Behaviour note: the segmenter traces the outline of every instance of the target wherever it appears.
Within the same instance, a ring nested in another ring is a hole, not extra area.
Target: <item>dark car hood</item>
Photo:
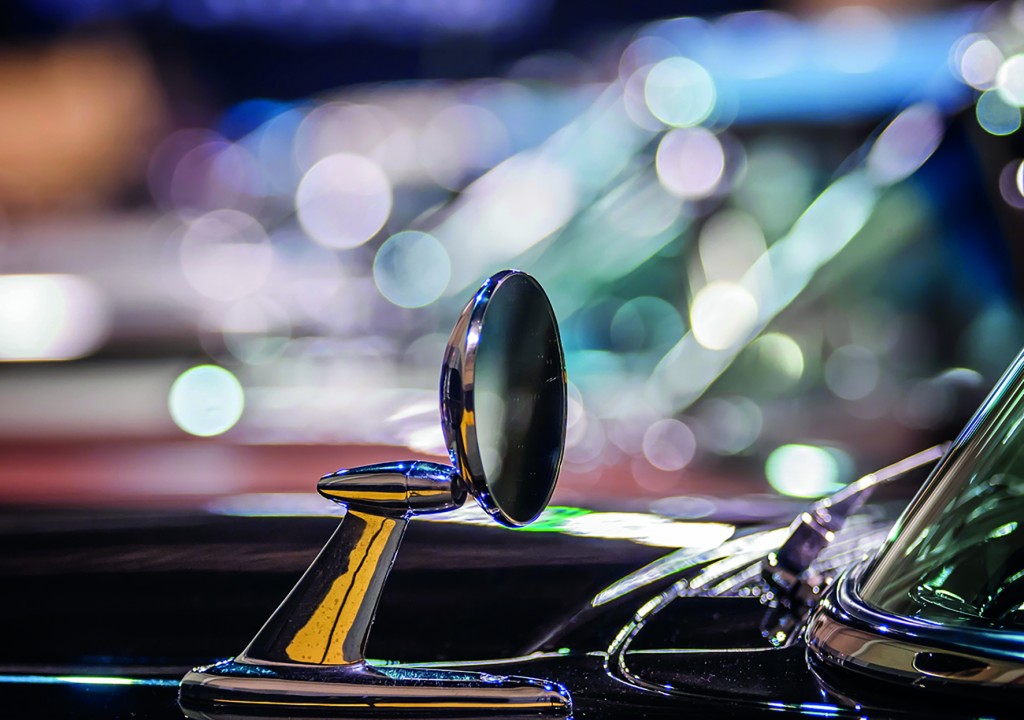
[[[43,668],[72,672],[107,671],[111,668],[183,669],[239,653],[291,588],[339,523],[336,517],[243,517],[204,512],[145,512],[18,509],[0,514],[0,584],[0,617],[6,618],[6,642],[0,645],[0,668],[30,672]],[[413,522],[386,586],[368,648],[368,656],[403,661],[431,661],[510,657],[530,651],[609,584],[669,551],[629,541],[575,536],[558,532],[514,532],[499,528],[447,522]]]
[[[678,551],[551,526],[540,532],[511,531],[492,526],[447,522],[412,522],[385,590],[367,650],[370,657],[409,662],[439,662],[461,668],[550,679],[570,688],[576,718],[678,717],[682,711],[713,717],[745,717],[762,712],[841,717],[976,716],[977,707],[946,699],[873,688],[839,677],[836,684],[807,664],[802,641],[778,650],[758,647],[763,608],[749,590],[756,577],[750,562],[734,562],[744,553],[755,558],[761,547],[782,537],[770,529],[738,528],[728,542]],[[0,645],[0,701],[6,709],[58,716],[181,718],[176,687],[186,669],[238,654],[288,592],[337,526],[338,517],[291,516],[273,517],[200,511],[148,512],[17,509],[0,513],[0,577],[5,591],[0,596],[6,642]],[[610,650],[653,598],[670,595],[705,575],[732,589],[725,594],[680,595],[636,634],[629,651]],[[885,521],[870,518],[855,526],[851,543],[825,559],[834,569],[850,562],[884,531]],[[606,535],[620,535],[622,516],[590,517],[590,530],[607,522]],[[702,531],[698,522],[678,529]]]

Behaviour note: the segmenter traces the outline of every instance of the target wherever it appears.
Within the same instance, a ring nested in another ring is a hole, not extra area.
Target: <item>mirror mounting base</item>
[[[467,495],[455,467],[411,460],[342,470],[323,477],[317,487],[323,496],[348,507],[340,526],[283,602],[239,657],[190,671],[182,680],[178,699],[187,716],[201,718],[245,716],[247,710],[254,714],[289,715],[315,709],[346,717],[360,714],[447,717],[472,709],[475,715],[528,713],[568,715],[572,705],[567,690],[554,683],[529,678],[406,666],[373,666],[365,660],[365,646],[383,588],[411,516],[448,510],[461,505]]]
[[[570,715],[571,704],[568,692],[558,684],[529,678],[396,665],[376,667],[363,662],[340,666],[315,666],[260,663],[236,659],[193,670],[181,682],[180,705],[188,718],[240,718],[249,715],[292,717],[328,713],[333,717],[413,717],[449,718],[468,714],[474,717],[521,715]]]

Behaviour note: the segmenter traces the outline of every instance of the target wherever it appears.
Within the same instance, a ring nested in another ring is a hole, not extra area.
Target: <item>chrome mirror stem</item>
[[[409,521],[350,509],[325,547],[291,592],[237,660],[255,662],[301,663],[319,665],[349,665],[363,662],[366,643],[384,584]]]
[[[396,555],[411,515],[444,511],[460,507],[467,495],[455,468],[430,462],[408,461],[372,465],[343,470],[324,476],[318,483],[319,494],[349,508],[339,527],[298,583],[242,654],[238,661],[347,665],[363,662],[366,643],[383,587]]]

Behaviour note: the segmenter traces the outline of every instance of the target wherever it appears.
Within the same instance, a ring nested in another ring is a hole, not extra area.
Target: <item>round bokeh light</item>
[[[390,181],[381,168],[369,158],[343,153],[330,156],[315,164],[300,181],[295,197],[296,212],[303,229],[317,242],[329,248],[347,249],[362,245],[375,235],[389,218],[392,207],[392,189]]]
[[[377,287],[383,296],[396,305],[409,308],[422,307],[436,301],[447,288],[451,274],[451,265],[447,251],[437,239],[426,233],[414,231],[406,231],[395,234],[386,241],[377,252],[373,266],[374,279]]]
[[[235,376],[226,369],[211,365],[200,365],[185,371],[174,381],[169,394],[168,403],[171,416],[177,426],[189,434],[204,437],[219,435],[233,427],[241,417],[245,403],[243,388]]]

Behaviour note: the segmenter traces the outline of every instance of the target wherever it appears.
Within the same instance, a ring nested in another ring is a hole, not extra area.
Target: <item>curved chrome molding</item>
[[[1017,633],[1001,633],[1000,647],[991,646],[993,633],[938,626],[885,614],[862,603],[855,592],[862,566],[840,577],[833,593],[821,601],[806,629],[806,643],[811,656],[823,663],[878,677],[922,686],[983,687],[1024,685],[1024,663],[1019,659],[1024,639]]]
[[[305,713],[321,716],[325,711],[332,717],[367,716],[433,717],[507,715],[568,715],[571,709],[570,694],[560,685],[535,679],[470,672],[398,667],[375,668],[363,662],[339,667],[309,668],[294,665],[242,662],[235,660],[197,669],[187,674],[182,682],[181,703],[187,718],[235,718],[253,715],[284,715],[291,717]]]

